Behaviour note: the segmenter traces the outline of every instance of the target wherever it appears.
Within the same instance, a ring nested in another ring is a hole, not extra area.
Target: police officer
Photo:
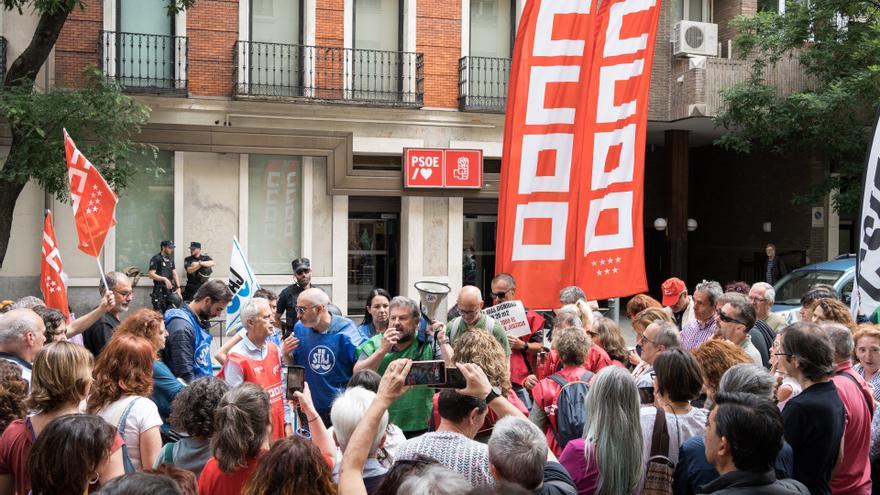
[[[209,279],[212,272],[212,268],[215,263],[210,256],[201,253],[201,243],[193,241],[189,247],[191,255],[184,259],[184,263],[187,279],[187,283],[183,292],[183,300],[188,302],[192,300],[194,294],[203,283]]]
[[[296,310],[297,299],[300,293],[311,287],[311,273],[310,260],[307,258],[297,258],[291,263],[295,278],[295,282],[281,291],[277,305],[276,320],[276,325],[283,330],[283,335],[285,336],[291,333],[297,321],[299,316]],[[286,324],[282,325],[281,319],[286,314]]]
[[[148,275],[154,282],[154,286],[151,297],[154,310],[164,313],[167,309],[180,307],[182,299],[178,276],[176,272],[173,257],[174,243],[168,239],[160,242],[160,252],[152,257],[150,261]]]

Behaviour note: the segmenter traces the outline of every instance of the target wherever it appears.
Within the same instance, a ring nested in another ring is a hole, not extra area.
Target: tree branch
[[[30,43],[22,53],[12,64],[7,72],[4,82],[4,86],[23,85],[32,85],[40,69],[46,61],[59,36],[69,14],[71,10],[60,9],[55,13],[42,13]]]

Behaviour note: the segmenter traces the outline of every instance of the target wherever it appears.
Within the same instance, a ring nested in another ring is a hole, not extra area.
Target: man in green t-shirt
[[[465,332],[477,330],[491,333],[501,346],[508,358],[512,355],[506,332],[499,322],[482,313],[483,299],[480,289],[474,286],[464,286],[459,293],[457,301],[457,307],[461,316],[454,319],[449,323],[448,335],[452,344]]]
[[[421,314],[418,304],[412,299],[402,296],[392,298],[389,307],[389,327],[381,334],[377,334],[357,347],[359,360],[354,367],[354,373],[364,369],[370,369],[384,375],[387,365],[396,359],[405,358],[420,361],[443,359],[447,366],[453,366],[453,352],[446,338],[444,323],[436,322],[424,331],[419,331]],[[389,421],[402,429],[408,438],[425,432],[428,428],[428,420],[431,414],[434,389],[429,387],[414,387],[389,408]]]

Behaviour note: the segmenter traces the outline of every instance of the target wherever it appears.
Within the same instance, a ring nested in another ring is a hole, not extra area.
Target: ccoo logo
[[[327,347],[323,345],[320,345],[313,348],[310,352],[308,358],[308,362],[311,369],[318,374],[323,375],[329,372],[335,365],[335,354]]]

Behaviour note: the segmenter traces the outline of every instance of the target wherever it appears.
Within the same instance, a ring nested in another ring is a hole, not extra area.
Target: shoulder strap
[[[844,376],[853,382],[858,388],[866,402],[870,413],[873,418],[874,407],[872,398],[868,396],[868,395],[855,377],[845,371],[837,371],[834,376]]]
[[[653,457],[658,455],[668,457],[669,453],[669,437],[666,425],[666,420],[665,411],[660,407],[655,406],[656,414],[652,435],[652,439],[650,456]]]
[[[451,321],[447,327],[447,336],[450,343],[451,344],[457,333],[457,329],[461,321],[461,316],[457,316]]]
[[[166,444],[163,448],[163,463],[168,464],[173,464],[173,448],[176,442]]]
[[[563,387],[569,383],[563,376],[557,373],[553,374],[548,377],[554,382],[561,387]]]
[[[120,419],[117,425],[117,430],[120,436],[124,439],[125,425],[128,416],[134,404],[140,397],[136,397],[128,403],[120,417]]]

